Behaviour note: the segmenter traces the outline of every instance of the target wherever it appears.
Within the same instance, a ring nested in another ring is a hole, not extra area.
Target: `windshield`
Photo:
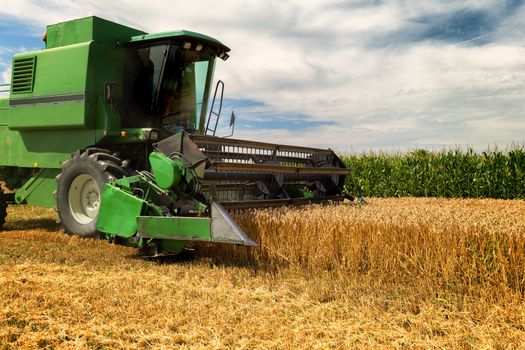
[[[189,44],[190,49],[177,44],[163,44],[132,49],[128,53],[126,61],[125,85],[128,89],[128,106],[124,122],[131,127],[146,126],[156,127],[161,126],[175,132],[183,130],[194,132],[201,130],[206,114],[208,105],[209,89],[213,73],[215,56],[205,46],[185,43],[185,47]]]

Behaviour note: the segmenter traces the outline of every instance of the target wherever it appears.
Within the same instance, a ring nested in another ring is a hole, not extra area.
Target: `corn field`
[[[454,150],[445,150],[433,152],[418,150],[405,154],[372,153],[361,155],[346,155],[341,158],[352,171],[346,182],[346,190],[355,195],[379,197],[404,197],[408,196],[421,197],[474,198],[525,199],[525,148],[515,147],[508,151],[486,151],[478,154],[471,149],[466,151]]]

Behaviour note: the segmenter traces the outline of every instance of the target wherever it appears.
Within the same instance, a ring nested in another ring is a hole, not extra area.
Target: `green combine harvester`
[[[138,247],[147,255],[180,253],[189,241],[208,241],[252,246],[257,244],[241,230],[228,213],[233,210],[342,200],[346,197],[342,190],[345,178],[349,171],[332,150],[327,150],[250,141],[215,136],[222,107],[224,84],[220,81],[213,87],[213,76],[216,59],[227,60],[230,49],[212,37],[184,30],[150,34],[96,17],[89,17],[48,26],[44,36],[45,50],[16,54],[13,59],[11,84],[5,86],[8,97],[0,97],[0,179],[9,191],[0,190],[0,227],[4,224],[7,204],[14,203],[56,208],[61,222],[67,232],[84,237],[103,237],[113,242]],[[233,131],[235,120],[233,113],[229,124]]]

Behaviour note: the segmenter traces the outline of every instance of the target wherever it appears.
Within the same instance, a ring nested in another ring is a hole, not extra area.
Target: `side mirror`
[[[232,129],[231,134],[223,137],[229,137],[233,136],[234,132],[235,126],[236,117],[233,111],[232,112],[230,117],[230,121],[229,125]]]
[[[107,82],[105,83],[104,92],[105,102],[108,104],[113,104],[117,99],[117,83],[115,82]]]

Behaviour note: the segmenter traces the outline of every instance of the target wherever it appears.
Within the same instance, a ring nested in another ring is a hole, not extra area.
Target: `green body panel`
[[[137,218],[137,230],[140,236],[144,237],[166,239],[190,241],[190,240],[211,241],[211,218],[187,217],[169,217],[147,216],[141,216]]]
[[[127,137],[121,137],[121,117],[115,105],[105,100],[105,83],[115,83],[117,96],[122,90],[124,78],[125,43],[164,38],[190,37],[212,43],[221,48],[226,49],[219,41],[201,34],[185,31],[156,34],[146,34],[142,31],[95,17],[89,17],[48,26],[47,33],[46,49],[16,55],[13,61],[35,58],[32,91],[14,92],[12,85],[10,98],[0,98],[0,166],[56,168],[74,152],[80,149],[99,144],[109,145],[147,142],[148,136],[141,130],[128,132]]]
[[[11,93],[10,98],[0,98],[0,166],[60,168],[61,163],[69,158],[71,153],[83,148],[97,144],[103,139],[105,130],[115,134],[120,134],[120,118],[112,106],[107,104],[104,99],[104,86],[107,81],[122,85],[123,73],[124,50],[116,42],[126,42],[133,36],[143,32],[94,17],[48,26],[47,49],[15,55],[14,61],[30,57],[36,57],[33,88],[30,93]],[[131,138],[123,138],[119,142],[136,141]]]
[[[34,84],[33,91],[28,93],[17,93],[12,91],[11,96],[11,102],[22,99],[29,98],[72,94],[85,92],[87,79],[87,69],[91,42],[87,42],[68,46],[56,48],[23,53],[14,56],[13,61],[35,57],[36,63],[34,73]],[[34,105],[30,104],[28,106],[38,107],[39,103]],[[15,73],[11,78],[15,79]],[[12,106],[15,109],[19,108]]]
[[[14,107],[10,109],[9,118],[9,129],[14,130],[32,130],[45,129],[49,130],[66,129],[73,129],[86,128],[95,121],[86,113],[86,101],[75,101],[73,102],[67,102],[59,104],[43,104],[39,106],[24,106]],[[38,108],[38,112],[34,111]]]
[[[129,41],[130,37],[140,35],[145,33],[139,30],[115,23],[93,16],[51,25],[47,27],[46,49],[57,47],[70,45],[82,42],[86,42],[95,40],[100,42],[115,43],[117,39],[121,44]]]
[[[149,157],[150,162],[152,171],[155,176],[156,181],[157,185],[163,189],[169,189],[173,187],[178,185],[180,181],[182,176],[182,172],[184,168],[180,162],[176,162],[168,157],[158,152],[152,152]]]
[[[176,195],[159,187],[154,178],[148,178],[141,174],[122,178],[109,183],[105,184],[97,222],[97,229],[105,233],[109,239],[124,244],[141,248],[146,255],[156,255],[160,253],[178,253],[182,251],[189,240],[212,241],[212,226],[210,218],[196,217],[163,216],[162,203],[159,203],[159,196],[168,196],[175,200]],[[144,198],[139,198],[137,194]]]
[[[16,203],[26,203],[32,205],[47,207],[51,208],[55,207],[55,201],[53,193],[56,189],[56,182],[55,177],[59,174],[60,170],[58,169],[40,169],[30,180],[25,183],[23,187],[16,192],[15,199]]]
[[[97,229],[103,232],[120,236],[126,238],[134,236],[137,231],[137,223],[136,218],[141,215],[145,202],[135,196],[124,191],[119,188],[109,184],[105,184],[97,224]]]
[[[120,133],[120,117],[104,99],[104,86],[107,81],[122,85],[123,75],[124,49],[116,43],[128,42],[132,36],[142,34],[143,32],[95,17],[81,19],[48,26],[46,50],[25,53],[14,56],[14,61],[35,56],[34,82],[32,91],[27,93],[11,93],[10,98],[0,99],[0,166],[60,168],[61,163],[69,158],[71,153],[83,148],[97,144],[103,139],[105,130],[115,133]]]
[[[158,252],[162,252],[164,254],[177,254],[183,251],[183,250],[187,243],[187,241],[175,240],[159,240],[158,244],[158,248],[157,250]]]
[[[30,57],[36,57],[36,66],[34,76],[34,87],[31,93],[15,93],[11,95],[8,124],[11,130],[39,130],[43,129],[62,130],[83,129],[118,130],[120,126],[120,119],[111,106],[104,101],[104,83],[111,82],[121,86],[123,79],[123,70],[124,54],[123,49],[112,44],[100,43],[93,41],[84,43],[40,51],[16,55],[14,60]]]
[[[27,131],[15,132],[8,129],[7,126],[0,126],[0,166],[12,166],[34,168],[32,167],[47,168],[60,168],[62,162],[70,158],[70,154],[89,145],[95,144],[95,133],[90,130],[71,130],[66,133],[59,130]]]
[[[7,98],[0,97],[0,127],[3,126],[7,126],[8,121],[9,103],[9,99]]]

